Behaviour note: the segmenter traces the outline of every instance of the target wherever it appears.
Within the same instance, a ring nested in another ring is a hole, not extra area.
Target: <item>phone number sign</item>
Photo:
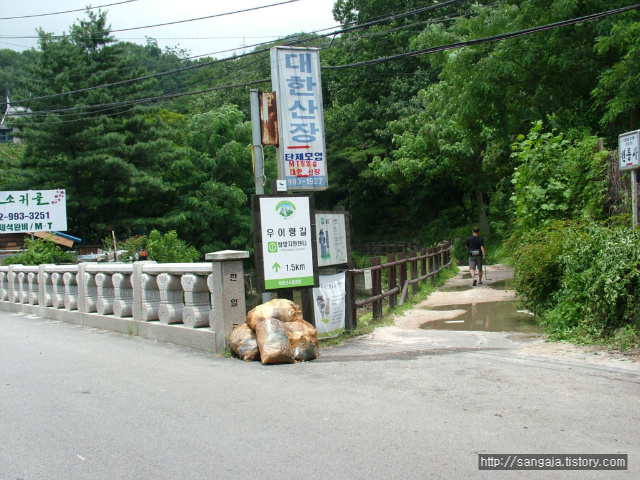
[[[67,223],[65,189],[51,190],[2,191],[0,191],[0,234],[7,233],[26,233],[44,231],[67,231]]]

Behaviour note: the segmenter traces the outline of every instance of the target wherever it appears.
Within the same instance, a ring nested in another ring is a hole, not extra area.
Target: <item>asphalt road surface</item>
[[[640,364],[620,356],[596,355],[567,347],[545,345],[541,339],[521,338],[502,333],[454,332],[426,330],[384,330],[338,347],[323,350],[321,359],[303,364],[267,366],[212,356],[206,352],[49,320],[0,312],[0,480],[149,479],[383,479],[640,478]],[[490,471],[478,469],[480,453],[629,454],[627,471]]]

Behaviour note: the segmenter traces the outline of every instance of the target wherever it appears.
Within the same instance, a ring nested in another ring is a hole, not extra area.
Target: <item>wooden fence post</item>
[[[397,270],[396,266],[388,267],[388,289],[391,290],[397,287],[396,269]],[[397,304],[397,300],[398,296],[397,293],[389,295],[389,306],[393,309]],[[391,263],[395,262],[395,254],[388,253],[387,258],[387,262]]]
[[[398,262],[401,262],[399,266],[400,271],[399,276],[399,285],[401,293],[400,304],[403,304],[408,296],[408,287],[405,292],[405,285],[407,281],[407,272],[406,255],[405,251],[398,254]]]
[[[434,266],[434,253],[435,249],[433,248],[429,248],[428,251],[428,256],[429,254],[428,261],[428,269],[430,274],[434,272],[435,271]],[[430,278],[432,283],[435,284],[435,277],[433,274]]]
[[[345,329],[352,330],[357,327],[357,318],[356,295],[355,272],[347,269],[346,282],[346,301],[347,309],[345,321]]]
[[[412,260],[410,261],[410,265],[411,279],[412,281],[418,278],[418,269],[417,250],[412,250],[414,251],[409,252],[409,256]],[[418,292],[419,288],[418,282],[416,282],[411,284],[411,289],[413,294],[416,294]]]
[[[379,269],[371,272],[372,276],[372,296],[380,295],[382,291],[382,285],[381,278],[382,280],[381,270]],[[377,319],[382,316],[382,299],[372,302],[372,308],[373,318]],[[379,266],[381,263],[381,257],[372,257],[370,260],[370,267]]]
[[[420,276],[423,277],[427,275],[427,259],[426,254],[427,256],[427,250],[424,248],[422,248],[419,253],[421,257],[425,257],[420,260]],[[426,278],[423,280],[426,281]]]

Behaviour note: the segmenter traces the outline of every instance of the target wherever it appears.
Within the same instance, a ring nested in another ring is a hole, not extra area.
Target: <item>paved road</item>
[[[319,360],[303,364],[270,366],[214,357],[200,351],[54,321],[0,312],[0,480],[151,479],[381,479],[640,478],[640,364],[616,357],[598,356],[568,349],[551,351],[538,340],[521,341],[500,333],[444,332],[426,330],[378,331],[374,335],[325,351]],[[478,471],[478,453],[629,453],[629,471],[607,472],[562,471],[554,472]]]

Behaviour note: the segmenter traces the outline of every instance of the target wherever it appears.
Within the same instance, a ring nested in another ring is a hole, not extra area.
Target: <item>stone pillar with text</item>
[[[249,252],[243,251],[225,250],[206,254],[205,259],[213,262],[212,274],[208,280],[209,287],[212,297],[212,309],[209,320],[210,328],[216,332],[216,348],[218,352],[223,350],[226,342],[234,327],[245,323],[246,309],[243,260],[249,257]]]

